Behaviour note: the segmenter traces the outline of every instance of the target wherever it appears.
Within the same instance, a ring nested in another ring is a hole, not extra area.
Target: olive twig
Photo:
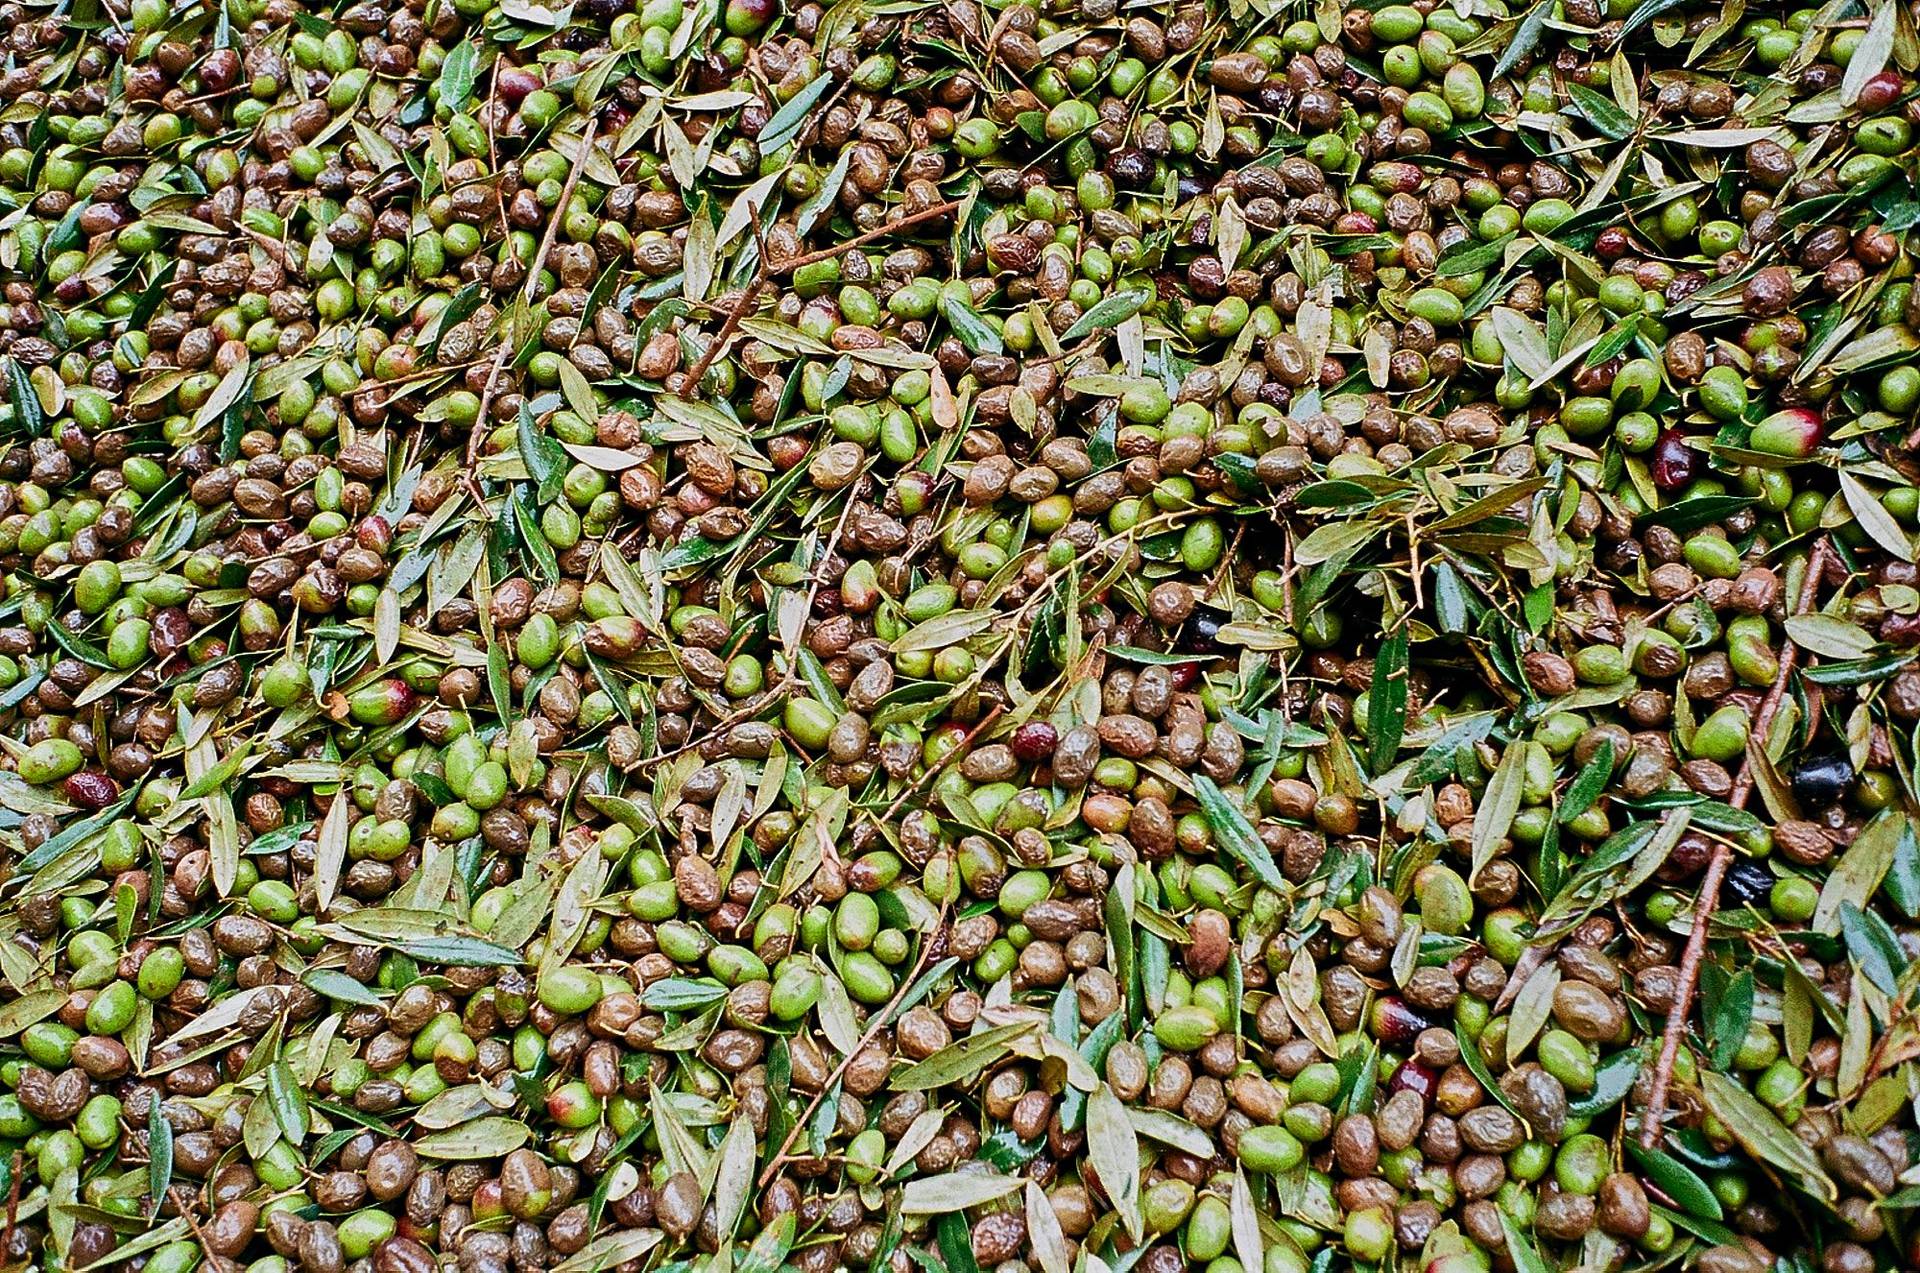
[[[993,725],[1005,713],[1005,704],[996,703],[988,713],[968,731],[952,749],[936,763],[930,766],[893,801],[877,820],[882,824],[889,823],[904,803],[930,779],[936,776],[950,763],[969,749],[974,741]]]
[[[924,935],[911,974],[903,979],[900,987],[884,1007],[869,1018],[870,1024],[853,1048],[848,1051],[796,1119],[758,1179],[758,1188],[765,1189],[786,1163],[795,1139],[806,1126],[821,1102],[841,1078],[852,1063],[881,1032],[915,986],[928,963],[932,949],[931,934],[938,933],[944,924],[949,910],[949,902],[943,901],[933,924]]]
[[[687,373],[676,391],[677,396],[686,399],[696,392],[707,371],[720,355],[746,316],[751,313],[774,274],[791,272],[807,265],[834,258],[868,243],[956,210],[964,200],[952,200],[930,207],[854,237],[839,245],[785,260],[775,267],[763,252],[756,274],[696,363]]]
[[[1733,854],[1729,841],[1718,839],[1706,867],[1679,972],[1679,980],[1665,1025],[1663,1039],[1640,1129],[1642,1147],[1651,1149],[1657,1143],[1666,1111],[1667,1097],[1679,1048],[1691,1011],[1709,928],[1717,906],[1719,890]],[[1764,745],[1797,661],[1798,646],[1790,639],[1783,644],[1777,676],[1756,714],[1751,735]],[[1804,614],[1810,611],[1831,550],[1824,537],[1814,545],[1793,613]],[[1727,802],[1734,808],[1744,808],[1753,790],[1754,778],[1750,761],[1742,764]]]
[[[485,382],[477,414],[469,436],[465,457],[465,482],[481,507],[485,506],[474,475],[483,435],[488,425],[488,414],[506,363],[512,355],[516,343],[510,332],[502,341]],[[595,117],[589,121],[579,141],[577,151],[555,206],[563,212],[569,205],[597,136],[600,121]],[[565,217],[557,214],[548,223],[540,245],[529,266],[522,292],[522,300],[530,305],[546,262]]]

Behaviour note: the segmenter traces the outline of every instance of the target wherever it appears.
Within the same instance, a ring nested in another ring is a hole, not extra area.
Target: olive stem
[[[689,399],[696,392],[703,378],[746,315],[754,308],[767,281],[766,275],[762,273],[756,276],[746,288],[739,301],[728,313],[720,329],[707,345],[700,358],[686,374],[676,393],[681,399]]]
[[[764,709],[767,703],[781,699],[792,687],[797,675],[797,659],[790,659],[779,683],[770,694],[755,697],[749,705],[735,710],[720,719],[699,738],[688,742],[677,748],[642,760],[637,767],[644,768],[661,763],[702,746],[736,724],[743,722]],[[820,560],[819,567],[837,550],[855,500],[851,484],[847,487],[848,498]],[[809,590],[804,613],[810,616],[822,581],[821,569],[817,567]]]
[[[185,1219],[209,1266],[213,1264],[214,1254],[192,1212],[192,1194],[181,1185],[171,1185],[167,1191],[167,1197],[171,1198],[179,1210],[181,1217]],[[158,1205],[156,1205],[156,1217],[158,1213]]]
[[[1691,1011],[1709,929],[1717,906],[1719,892],[1732,855],[1730,842],[1718,839],[1706,867],[1679,972],[1680,980],[1666,1022],[1647,1106],[1642,1115],[1640,1137],[1643,1148],[1653,1149],[1660,1136],[1674,1066]],[[1778,673],[1755,718],[1752,736],[1764,746],[1798,658],[1798,648],[1790,639],[1783,643]],[[1809,612],[1828,561],[1829,543],[1824,537],[1813,548],[1793,613],[1797,615]],[[1755,782],[1750,761],[1743,761],[1728,801],[1733,808],[1745,808]]]
[[[597,136],[599,121],[597,116],[590,120],[580,140],[577,152],[555,206],[557,214],[549,219],[544,236],[530,265],[522,291],[522,301],[530,304],[568,206],[576,188]],[[465,481],[481,508],[486,507],[474,476],[482,438],[488,426],[488,414],[507,360],[512,356],[516,342],[509,332],[502,341],[484,385],[477,415],[469,436],[465,459]]]
[[[895,799],[876,821],[882,824],[890,823],[905,801],[912,797],[927,780],[940,772],[957,757],[962,756],[976,739],[994,724],[1005,712],[1005,704],[996,703],[990,711],[944,756],[935,764],[929,767]]]
[[[871,1016],[868,1028],[855,1045],[843,1058],[789,1129],[780,1146],[758,1178],[758,1187],[765,1190],[788,1160],[788,1153],[797,1137],[806,1126],[821,1102],[839,1081],[853,1062],[887,1025],[925,969],[932,949],[931,935],[940,931],[948,914],[949,904],[943,900],[934,924],[924,937],[912,971],[883,1009]],[[991,715],[997,715],[1001,709],[997,707]]]
[[[684,400],[696,393],[704,376],[729,342],[740,324],[756,305],[761,293],[775,273],[788,273],[808,265],[835,258],[846,252],[957,209],[964,200],[950,200],[901,218],[832,247],[785,260],[777,266],[770,264],[763,250],[756,275],[693,367],[688,372],[675,394]]]
[[[789,273],[804,266],[835,258],[845,252],[899,232],[910,227],[957,210],[965,200],[956,199],[934,205],[853,237],[843,243],[782,261],[778,266],[768,268],[770,273]]]

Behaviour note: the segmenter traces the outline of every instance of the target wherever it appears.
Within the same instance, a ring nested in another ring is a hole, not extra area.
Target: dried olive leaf
[[[896,1175],[930,1144],[943,1126],[950,1112],[946,1107],[935,1106],[922,1111],[901,1136],[885,1166],[885,1173],[889,1176]]]
[[[1245,1267],[1261,1267],[1264,1246],[1256,1203],[1244,1167],[1236,1164],[1229,1202],[1230,1225],[1234,1249]]]
[[[1546,961],[1530,976],[1514,999],[1509,1024],[1508,1045],[1513,1056],[1522,1054],[1544,1026],[1551,1014],[1555,992],[1562,980],[1558,964]]]
[[[1129,1234],[1138,1242],[1145,1231],[1140,1202],[1139,1149],[1137,1137],[1124,1105],[1104,1080],[1089,1097],[1086,1117],[1088,1155],[1101,1186],[1119,1213]]]
[[[757,1157],[756,1141],[752,1120],[744,1113],[736,1116],[721,1147],[713,1201],[718,1229],[723,1241],[731,1240],[751,1194]]]
[[[1320,985],[1315,964],[1304,944],[1294,951],[1290,961],[1284,997],[1290,1016],[1303,1033],[1327,1056],[1338,1057],[1340,1050],[1330,1022],[1320,1001]]]
[[[1216,1148],[1208,1134],[1196,1125],[1176,1114],[1148,1106],[1127,1108],[1127,1115],[1134,1129],[1141,1135],[1196,1157],[1212,1154]]]
[[[574,1255],[553,1266],[549,1273],[595,1273],[599,1270],[615,1268],[641,1257],[660,1243],[664,1237],[662,1230],[651,1228],[636,1228],[615,1230],[597,1237]],[[791,1230],[791,1214],[781,1217]],[[743,1261],[736,1273],[741,1273],[748,1267]]]
[[[53,1015],[58,1011],[67,998],[66,992],[54,989],[31,992],[0,1006],[0,1038],[8,1038]]]
[[[834,971],[823,968],[818,1012],[822,1030],[836,1050],[845,1055],[851,1055],[858,1047],[861,1036],[844,983]]]
[[[961,1211],[995,1201],[1021,1189],[1024,1180],[1017,1176],[968,1172],[949,1172],[933,1176],[916,1178],[907,1182],[901,1194],[901,1212],[907,1215],[932,1215]]]
[[[1843,469],[1837,475],[1840,488],[1848,507],[1864,531],[1883,549],[1903,561],[1914,561],[1913,541],[1882,503],[1854,476]]]
[[[1033,1022],[1017,1022],[990,1028],[946,1047],[893,1076],[889,1084],[896,1091],[927,1090],[963,1083],[1011,1052],[1011,1042],[1036,1028]]]
[[[252,1158],[264,1158],[280,1140],[280,1122],[273,1114],[273,1104],[264,1100],[255,1100],[246,1110],[246,1117],[240,1121],[240,1140]]]
[[[1004,616],[992,609],[957,609],[921,622],[897,638],[889,648],[896,654],[939,649],[960,644],[1004,620]]]
[[[209,397],[202,403],[194,418],[194,428],[202,428],[221,415],[227,408],[238,400],[247,384],[251,369],[251,360],[244,357],[224,374]]]
[[[414,1124],[430,1131],[445,1130],[493,1113],[496,1108],[487,1095],[485,1087],[479,1083],[470,1083],[447,1089],[428,1100],[414,1116]]]
[[[714,236],[712,247],[713,253],[723,252],[755,221],[780,180],[786,175],[785,170],[777,170],[763,177],[734,197]]]
[[[1042,1273],[1072,1273],[1063,1230],[1052,1205],[1037,1182],[1026,1180],[1024,1198],[1028,1237]]]
[[[1834,1081],[1837,1093],[1845,1099],[1857,1092],[1864,1082],[1874,1041],[1874,1021],[1867,1004],[1867,980],[1863,977],[1851,982]]]
[[[1800,647],[1823,657],[1847,660],[1855,660],[1866,656],[1877,644],[1873,636],[1859,625],[1831,615],[1814,613],[1790,616],[1784,621],[1787,634]]]
[[[1355,550],[1377,537],[1384,528],[1370,521],[1342,521],[1322,524],[1309,533],[1296,544],[1294,556],[1297,563],[1304,566],[1318,565]]]
[[[263,998],[278,1003],[284,993],[278,986],[266,985],[237,992],[216,1002],[205,1011],[185,1024],[169,1038],[168,1042],[176,1045],[191,1039],[219,1033],[236,1026],[252,1005]]]
[[[1893,53],[1897,4],[1892,0],[1879,0],[1870,6],[1871,16],[1866,30],[1847,63],[1840,87],[1842,103],[1854,105],[1867,84],[1886,67]]]
[[[1553,364],[1553,355],[1541,327],[1518,311],[1502,306],[1496,306],[1491,311],[1489,321],[1506,357],[1520,373],[1535,382],[1548,374]]]
[[[1823,885],[1810,926],[1816,932],[1836,935],[1840,933],[1840,916],[1844,906],[1865,907],[1887,873],[1902,842],[1916,837],[1914,827],[1907,815],[1894,808],[1878,813],[1859,833],[1834,865]]]
[[[1907,357],[1920,349],[1920,334],[1904,324],[1877,328],[1840,348],[1823,366],[1837,374],[1850,374],[1877,364]],[[1809,365],[1809,370],[1822,365],[1815,361]],[[1842,472],[1841,477],[1850,476]]]

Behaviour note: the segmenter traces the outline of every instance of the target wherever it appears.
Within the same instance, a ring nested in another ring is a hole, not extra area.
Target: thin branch
[[[932,936],[944,927],[949,904],[943,900],[935,922],[923,939],[911,975],[903,979],[899,989],[885,1007],[869,1018],[868,1028],[854,1047],[840,1062],[792,1125],[777,1151],[759,1177],[758,1186],[763,1189],[778,1175],[781,1168],[790,1160],[789,1153],[797,1136],[806,1128],[816,1109],[853,1062],[887,1025],[927,966],[932,949]]]
[[[875,821],[883,825],[890,823],[903,804],[927,782],[968,751],[975,740],[995,724],[1005,711],[1005,705],[997,702],[968,733],[934,765],[930,766],[902,792]]]
[[[1646,1109],[1642,1112],[1640,1136],[1643,1147],[1654,1148],[1661,1134],[1673,1070],[1691,1012],[1709,929],[1717,907],[1721,886],[1733,854],[1729,841],[1716,840],[1696,901],[1687,943],[1679,969],[1680,981],[1669,1011]],[[1790,640],[1785,643],[1779,661],[1778,674],[1755,717],[1752,736],[1764,746],[1798,659],[1798,647]],[[1824,537],[1814,545],[1793,614],[1805,614],[1812,608],[1831,550]],[[1743,762],[1728,801],[1734,808],[1744,808],[1753,791],[1754,777],[1750,762]]]
[[[706,373],[718,358],[746,316],[750,314],[773,277],[779,274],[787,274],[808,265],[835,258],[848,251],[956,210],[963,200],[951,200],[906,216],[829,248],[772,263],[763,249],[756,274],[696,363],[687,373],[677,392],[678,398],[689,399],[695,394]]]
[[[529,269],[521,294],[522,301],[530,304],[573,195],[597,136],[599,121],[597,115],[589,121],[555,207],[555,214],[549,218],[545,233]],[[490,408],[506,363],[513,354],[515,343],[512,332],[505,334],[485,382],[476,419],[470,432],[465,457],[465,479],[478,504],[485,510],[484,499],[473,476],[483,438],[488,429]]]

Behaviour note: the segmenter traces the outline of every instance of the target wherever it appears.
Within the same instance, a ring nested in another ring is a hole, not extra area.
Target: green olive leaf
[[[1779,1121],[1778,1117],[1743,1087],[1737,1078],[1705,1069],[1700,1074],[1701,1089],[1708,1108],[1747,1151],[1780,1170],[1812,1195],[1830,1204],[1838,1199],[1838,1191],[1812,1150]]]
[[[1263,886],[1284,894],[1290,887],[1273,860],[1272,852],[1259,837],[1243,812],[1230,801],[1214,781],[1205,774],[1193,774],[1193,781],[1196,795],[1216,842],[1250,871]]]

